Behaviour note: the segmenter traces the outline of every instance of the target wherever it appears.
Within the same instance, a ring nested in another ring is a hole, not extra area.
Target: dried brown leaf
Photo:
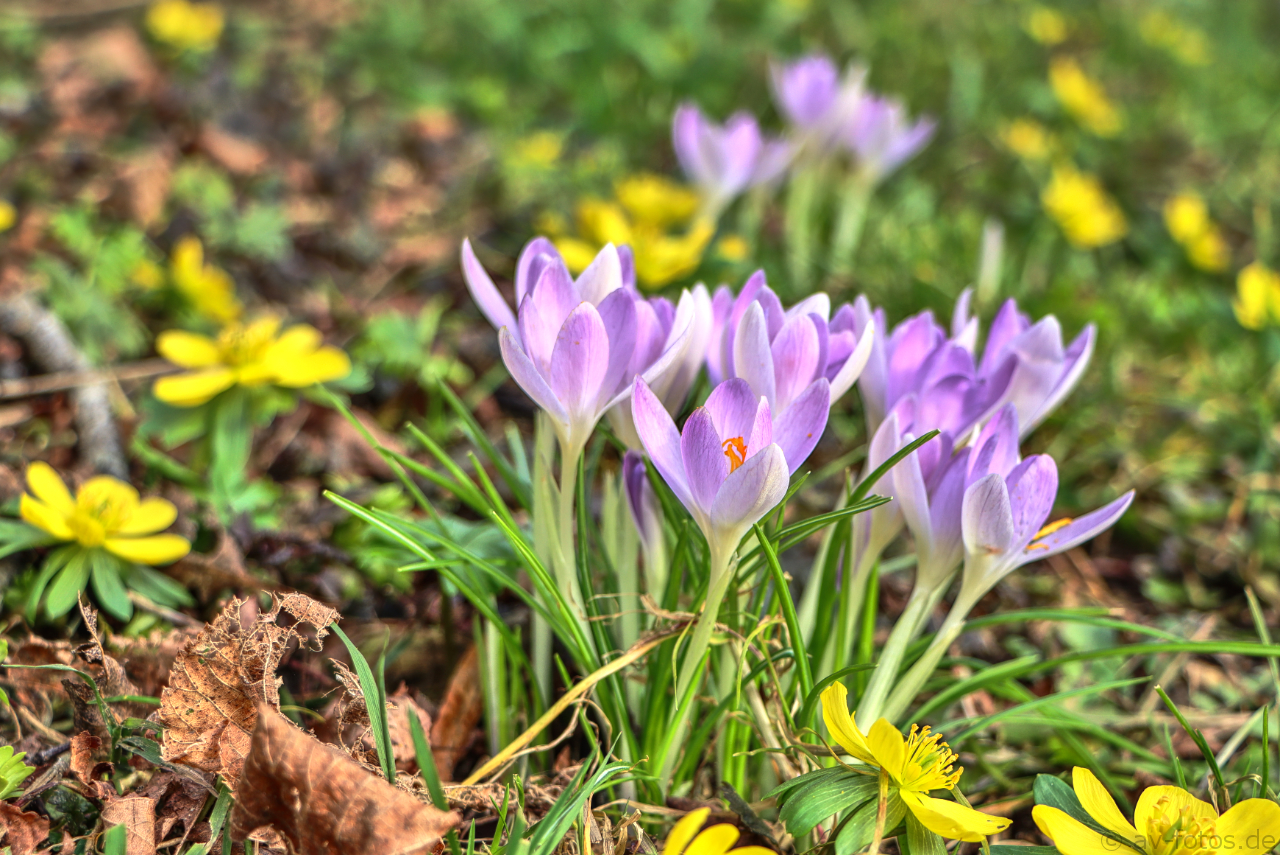
[[[231,835],[243,839],[268,826],[287,841],[291,852],[321,855],[407,855],[431,852],[443,834],[459,825],[458,815],[442,812],[384,781],[334,747],[326,745],[292,725],[285,717],[263,706],[260,710],[250,749],[236,793],[237,800],[231,816]]]
[[[102,750],[103,741],[89,732],[80,732],[70,739],[70,771],[79,782],[84,785],[89,794],[96,798],[105,798],[105,794],[116,795],[109,784],[102,779],[103,774],[109,774],[113,768],[112,763],[99,761],[94,758]]]
[[[473,645],[462,657],[450,680],[448,689],[431,732],[432,751],[441,780],[452,781],[454,767],[471,742],[472,735],[482,715],[482,698],[476,649]]]
[[[15,805],[8,802],[0,802],[0,843],[6,844],[11,848],[13,855],[31,855],[36,852],[38,845],[48,837],[50,821],[34,812],[25,812]]]
[[[269,156],[265,149],[251,141],[228,132],[212,124],[206,124],[200,131],[199,143],[202,149],[214,160],[229,171],[236,174],[249,175],[256,173],[267,163]]]
[[[164,759],[222,775],[232,787],[236,784],[258,715],[259,704],[279,708],[277,668],[291,641],[302,638],[298,628],[305,623],[314,627],[317,644],[328,633],[328,626],[339,618],[337,612],[301,594],[290,594],[276,601],[273,610],[260,616],[246,629],[239,616],[245,601],[234,598],[176,659],[171,673],[170,686],[162,692],[159,719],[165,726],[162,755]],[[297,620],[292,627],[282,627],[276,622],[282,610]]]
[[[110,801],[105,805],[101,815],[103,822],[109,827],[123,824],[126,828],[126,855],[156,855],[156,799],[135,795],[127,795]]]

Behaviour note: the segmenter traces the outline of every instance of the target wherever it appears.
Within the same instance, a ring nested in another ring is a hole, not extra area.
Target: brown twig
[[[118,382],[153,377],[177,371],[177,367],[163,359],[152,359],[101,370],[56,372],[32,377],[7,380],[0,379],[0,400],[8,400],[41,395],[114,381]]]
[[[66,328],[58,318],[27,295],[19,294],[0,301],[0,328],[23,343],[33,363],[47,372],[72,372],[84,374],[95,371],[72,339]],[[123,479],[127,477],[127,468],[106,385],[100,382],[75,387],[72,392],[81,458],[94,469]]]

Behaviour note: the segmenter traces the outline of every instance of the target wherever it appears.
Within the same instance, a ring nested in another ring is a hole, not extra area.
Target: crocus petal
[[[870,358],[877,335],[877,329],[873,319],[865,327],[854,349],[831,381],[832,401],[839,400],[860,378]]]
[[[920,454],[918,449],[900,462],[889,474],[893,479],[895,494],[901,506],[902,513],[916,543],[917,553],[922,564],[933,549],[933,530],[928,495],[920,462]],[[909,433],[903,436],[904,443],[909,443],[915,438]]]
[[[673,146],[678,160],[686,175],[697,184],[710,184],[713,180],[711,167],[699,142],[705,120],[697,107],[686,102],[678,107],[673,118]]]
[[[746,436],[746,457],[748,458],[771,446],[774,442],[771,411],[767,399],[760,397],[757,404],[757,410],[749,432]]]
[[[1022,427],[1022,435],[1025,436],[1053,412],[1078,383],[1088,365],[1094,349],[1096,337],[1096,327],[1089,323],[1064,354],[1064,369],[1056,384],[1035,413],[1027,414],[1027,424]]]
[[[932,588],[943,584],[963,557],[963,545],[961,523],[968,458],[972,450],[963,448],[948,464],[931,493],[929,500],[929,510],[932,533],[932,547],[929,555],[920,557],[917,573],[917,585]]]
[[[642,378],[636,378],[630,404],[635,427],[645,450],[664,480],[684,506],[690,510],[694,507],[688,480],[685,473],[681,445],[681,436],[670,415]]]
[[[981,556],[996,555],[1006,553],[1013,543],[1015,536],[1013,513],[1008,489],[1004,478],[996,473],[990,473],[972,484],[965,492],[962,509],[962,532],[966,553]]]
[[[584,302],[572,311],[562,326],[552,352],[549,381],[552,391],[568,412],[571,422],[592,422],[585,429],[590,430],[598,416],[597,406],[603,381],[608,370],[610,344],[604,324],[594,305]]]
[[[153,388],[153,393],[157,399],[172,406],[183,407],[199,406],[236,384],[236,375],[232,369],[223,366],[200,371],[158,378]]]
[[[609,293],[622,287],[622,276],[621,263],[616,247],[611,243],[600,250],[593,261],[580,275],[575,283],[579,298],[597,306]]]
[[[558,259],[554,262],[546,264],[533,287],[520,304],[518,319],[518,338],[526,353],[541,372],[549,374],[551,354],[560,331],[569,315],[581,302],[567,269]]]
[[[794,474],[807,459],[820,439],[825,429],[829,414],[831,399],[829,384],[825,378],[820,378],[812,383],[780,414],[774,427],[774,441],[782,450],[787,463],[789,473]]]
[[[541,373],[537,370],[512,331],[505,327],[499,330],[499,344],[504,362],[512,377],[537,405],[562,424],[567,422],[567,412]]]
[[[147,565],[168,564],[188,554],[190,550],[190,543],[179,535],[164,534],[149,537],[131,538],[107,538],[103,545],[107,551],[127,560]]]
[[[1023,548],[1041,528],[1047,519],[1056,497],[1058,483],[1056,465],[1051,457],[1042,454],[1029,457],[1016,467],[1006,479],[1012,510],[1015,533],[1015,542],[1018,549]]]
[[[515,315],[477,258],[468,238],[463,240],[461,251],[461,260],[465,279],[470,293],[483,314],[497,330],[506,327],[513,330],[517,329]]]
[[[733,348],[733,374],[746,380],[754,392],[767,398],[773,404],[776,396],[775,373],[764,309],[758,302],[753,302],[746,309],[734,335]]]
[[[1251,798],[1239,802],[1229,809],[1216,821],[1216,832],[1223,840],[1232,842],[1231,852],[1243,855],[1263,855],[1273,849],[1280,841],[1280,805],[1268,799]]]
[[[618,289],[606,297],[601,303],[598,310],[608,342],[608,364],[600,385],[600,394],[596,404],[598,410],[603,410],[621,387],[629,388],[635,372],[630,372],[632,355],[636,349],[637,337],[637,310],[635,298],[625,289]],[[598,359],[599,355],[592,353],[592,359]]]
[[[979,373],[985,375],[991,373],[1003,358],[1009,343],[1031,325],[1019,312],[1014,298],[1009,298],[1002,305],[991,324],[984,349],[983,357],[978,367]]]
[[[681,437],[681,448],[684,467],[694,502],[704,512],[709,511],[716,497],[717,492],[729,474],[730,464],[711,415],[704,406],[694,410],[686,422]]]
[[[517,261],[515,277],[515,302],[518,307],[528,292],[533,288],[545,266],[558,260],[563,263],[559,253],[552,242],[545,237],[539,236],[526,243]]]
[[[780,411],[786,409],[794,398],[818,376],[825,367],[819,363],[820,348],[819,336],[813,320],[806,314],[787,320],[770,345],[775,381],[775,397],[770,398],[770,402]]]
[[[718,491],[711,508],[710,521],[713,529],[739,539],[742,533],[776,506],[785,495],[789,481],[785,458],[777,445],[770,445],[749,458],[740,467],[725,478]]]
[[[906,790],[898,790],[899,794],[907,808],[925,828],[945,838],[969,842],[980,842],[984,837],[1003,831],[1012,823],[1008,818],[992,816],[956,802],[937,798]]]
[[[127,521],[116,530],[116,534],[128,536],[147,535],[161,531],[173,523],[178,513],[174,504],[162,498],[152,497],[139,502]]]
[[[1096,821],[1125,840],[1134,841],[1139,839],[1138,832],[1120,811],[1115,801],[1105,787],[1089,769],[1077,766],[1073,768],[1072,781],[1074,790],[1086,812]]]
[[[1063,552],[1091,539],[1112,526],[1127,510],[1135,495],[1133,491],[1130,491],[1107,505],[1075,520],[1050,534],[1031,543],[1024,553],[1027,561],[1037,560]]]
[[[181,367],[195,369],[217,365],[221,360],[219,349],[216,343],[207,336],[176,330],[161,332],[156,341],[157,352],[167,360]]]
[[[847,690],[843,684],[837,681],[822,691],[821,697],[823,721],[832,737],[849,755],[862,762],[874,766],[878,765],[864,736],[856,725],[847,705]]]
[[[755,420],[760,398],[751,388],[747,382],[740,378],[732,378],[716,386],[707,398],[704,407],[710,415],[719,435],[724,438],[739,437],[746,438],[750,433]]]
[[[970,456],[968,478],[970,482],[991,472],[1006,476],[1021,461],[1018,445],[1019,434],[1017,411],[1013,404],[1008,404],[999,411],[994,419],[987,422],[973,445],[975,453]]]
[[[70,492],[61,478],[53,468],[42,461],[34,461],[27,467],[27,485],[34,496],[58,514],[69,515],[74,512],[75,504]]]
[[[674,825],[665,842],[662,855],[681,855],[705,822],[710,812],[710,808],[700,808],[686,814]]]
[[[1038,805],[1033,808],[1033,820],[1040,830],[1053,841],[1054,845],[1062,855],[1115,855],[1120,845],[1115,841],[1088,827],[1059,809],[1045,805]]]
[[[64,515],[40,501],[25,493],[21,496],[19,509],[21,518],[28,523],[60,540],[73,540],[74,536],[67,523]]]

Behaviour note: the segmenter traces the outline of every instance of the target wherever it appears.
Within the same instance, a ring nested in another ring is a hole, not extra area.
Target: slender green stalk
[[[829,262],[834,275],[846,279],[853,275],[854,259],[863,229],[870,200],[874,188],[860,172],[854,172],[846,184],[838,210],[830,248]]]
[[[881,709],[888,697],[890,691],[897,681],[898,671],[909,643],[913,640],[916,630],[929,607],[931,598],[928,591],[923,592],[918,588],[913,591],[907,605],[895,624],[880,654],[876,669],[872,675],[866,691],[859,700],[856,723],[865,733],[879,717]]]
[[[791,279],[791,286],[797,294],[809,294],[814,255],[814,224],[819,191],[824,171],[820,163],[793,171],[789,182],[786,203],[784,229],[788,269]]]

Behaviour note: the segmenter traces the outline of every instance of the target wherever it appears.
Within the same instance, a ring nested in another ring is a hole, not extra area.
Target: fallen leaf
[[[480,683],[476,648],[472,646],[460,660],[451,678],[447,692],[431,731],[431,744],[433,756],[442,781],[453,781],[453,770],[458,760],[471,742],[472,734],[480,719],[483,701]]]
[[[136,794],[156,800],[157,805],[155,813],[158,826],[156,836],[157,840],[166,840],[175,827],[180,825],[185,835],[191,835],[210,795],[209,791],[197,782],[182,777],[169,770],[161,770]]]
[[[0,802],[0,843],[6,844],[11,848],[13,855],[31,855],[37,851],[38,845],[48,837],[50,821],[34,812],[25,812],[15,805],[8,802]]]
[[[103,775],[111,772],[113,768],[112,763],[95,761],[95,755],[102,749],[103,741],[89,732],[80,732],[70,739],[70,770],[74,776],[85,788],[88,794],[94,798],[103,799],[117,795],[109,782],[103,780]]]
[[[129,211],[136,222],[147,229],[159,221],[169,195],[176,152],[172,146],[162,144],[147,149],[129,158],[119,176],[120,183],[127,194],[125,199]]]
[[[324,744],[299,729],[278,713],[262,706],[237,791],[230,826],[233,838],[246,838],[267,827],[284,837],[293,853],[348,855],[408,855],[431,852],[442,836],[461,822],[457,814],[442,812],[395,787],[366,769],[335,747]]]
[[[154,799],[136,795],[128,795],[110,801],[104,806],[101,817],[108,828],[123,824],[126,828],[126,855],[156,855],[156,803]]]
[[[232,173],[250,175],[257,173],[268,162],[269,156],[265,149],[250,140],[235,135],[212,124],[206,124],[201,129],[199,139],[200,146],[212,159]]]
[[[245,600],[233,599],[177,658],[173,667],[169,686],[162,691],[159,718],[165,728],[162,751],[163,759],[220,774],[233,788],[238,780],[261,703],[276,710],[279,706],[277,669],[291,641],[307,642],[298,629],[304,622],[314,627],[317,646],[328,632],[328,626],[339,618],[337,612],[301,594],[290,594],[275,600],[272,611],[258,616],[246,630],[239,615]],[[296,619],[296,625],[284,628],[276,622],[282,610]]]

